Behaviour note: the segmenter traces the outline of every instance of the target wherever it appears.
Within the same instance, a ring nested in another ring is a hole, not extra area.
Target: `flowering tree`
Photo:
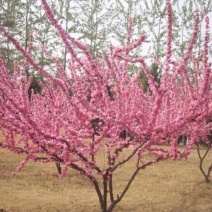
[[[191,63],[192,50],[198,33],[198,12],[196,13],[193,34],[182,59],[178,62],[173,60],[171,44],[172,38],[172,11],[170,1],[167,0],[168,28],[166,57],[163,63],[157,58],[154,59],[164,73],[159,83],[155,82],[143,57],[133,58],[130,53],[144,41],[146,36],[142,35],[135,41],[131,42],[132,23],[129,22],[127,42],[125,46],[118,48],[111,47],[110,52],[102,58],[93,58],[84,45],[66,33],[58,23],[46,1],[42,1],[48,19],[58,32],[71,58],[69,62],[69,72],[65,73],[59,60],[50,56],[44,46],[42,49],[46,56],[54,62],[57,75],[52,75],[36,64],[35,60],[31,57],[32,43],[27,50],[21,47],[18,41],[13,37],[1,26],[0,31],[13,43],[24,59],[23,64],[18,64],[15,60],[13,73],[11,76],[2,58],[0,68],[1,75],[0,82],[0,124],[4,139],[0,144],[1,148],[6,148],[16,153],[23,153],[27,155],[14,172],[20,171],[29,160],[45,162],[54,162],[62,164],[63,168],[60,177],[64,176],[69,168],[76,170],[90,180],[93,185],[98,196],[102,212],[111,211],[124,196],[138,172],[146,167],[163,160],[171,158],[179,159],[189,155],[192,145],[198,140],[200,131],[199,126],[204,126],[205,121],[212,115],[210,82],[211,78],[210,68],[207,61],[208,49],[208,35],[205,39],[204,54],[204,60],[200,65],[199,60],[193,60],[193,76],[189,73],[187,64]],[[115,195],[113,174],[132,159],[136,159],[135,169],[121,193]],[[44,76],[44,81],[41,94],[34,93],[30,88],[32,78],[27,78],[25,70],[29,66]],[[177,143],[178,137],[183,134],[189,136],[190,141],[181,152],[177,149]],[[149,86],[149,92],[143,92],[140,76],[141,71],[146,74]],[[139,71],[132,76],[128,68],[133,65],[137,66]],[[207,134],[209,129],[205,126],[200,133]],[[105,161],[103,165],[99,159],[103,155]],[[147,154],[149,159],[144,159]]]
[[[205,125],[200,127],[203,129],[207,128],[209,129],[203,132],[207,132],[205,133],[200,133],[199,140],[199,141],[197,144],[197,151],[199,159],[199,169],[203,176],[206,183],[209,183],[210,181],[210,177],[212,169],[212,163],[210,159],[208,162],[210,163],[206,163],[208,158],[206,158],[212,156],[210,155],[212,148],[212,124],[211,119],[209,119],[203,124]],[[203,144],[203,149],[202,147]]]
[[[212,148],[211,134],[209,135],[208,136],[206,141],[207,141],[206,143],[204,139],[204,143],[205,142],[207,146],[206,145],[206,149],[202,154],[201,152],[200,145],[198,142],[197,151],[199,159],[199,168],[201,172],[204,177],[206,183],[209,183],[210,181],[210,176],[212,169],[212,163],[211,163],[208,165],[206,165],[206,168],[204,167],[206,162],[204,161],[206,161],[206,157],[209,156],[210,151]]]

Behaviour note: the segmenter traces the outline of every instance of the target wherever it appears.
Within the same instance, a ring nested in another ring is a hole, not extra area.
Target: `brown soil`
[[[29,162],[23,170],[15,176],[11,175],[19,163],[23,156],[19,155],[15,155],[5,150],[0,150],[0,212],[92,212],[98,212],[100,209],[97,196],[91,183],[86,178],[71,170],[65,178],[59,180],[56,174],[56,168],[54,164],[44,164],[33,162]],[[177,161],[164,161],[147,168],[138,174],[126,195],[120,203],[115,207],[114,211],[117,212],[121,211],[126,212],[132,211],[137,212],[166,212],[212,212],[212,204],[211,200],[212,194],[212,183],[206,184],[198,168],[198,159],[196,151],[194,150],[187,160]],[[133,161],[121,168],[115,176],[116,190],[117,194],[121,191],[134,167]],[[212,156],[206,158],[208,163],[211,162]]]

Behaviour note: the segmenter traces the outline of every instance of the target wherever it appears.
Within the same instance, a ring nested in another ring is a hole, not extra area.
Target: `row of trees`
[[[166,42],[166,48],[161,49],[163,45],[153,45],[156,51],[154,62],[161,70],[160,80],[156,81],[149,64],[149,57],[142,57],[141,48],[145,41],[155,39],[155,37],[141,34],[137,25],[133,26],[137,19],[133,20],[136,13],[134,6],[139,6],[139,1],[130,1],[125,6],[123,1],[108,1],[109,10],[119,6],[123,12],[111,18],[111,12],[106,23],[110,23],[111,29],[115,22],[121,17],[120,27],[116,24],[117,34],[127,22],[126,41],[112,31],[122,46],[106,48],[107,39],[102,39],[98,45],[99,34],[98,30],[104,30],[109,28],[98,27],[98,19],[108,11],[99,9],[102,5],[100,1],[89,1],[91,7],[97,10],[90,10],[86,8],[87,12],[92,15],[88,22],[83,21],[84,24],[91,24],[93,30],[87,31],[94,33],[92,39],[85,33],[86,25],[82,32],[78,31],[79,40],[67,33],[70,27],[68,22],[62,22],[59,15],[71,10],[71,5],[76,5],[75,12],[80,13],[79,5],[84,6],[88,1],[75,4],[54,4],[50,1],[42,0],[42,4],[30,5],[29,10],[33,11],[42,6],[49,21],[48,25],[44,23],[38,27],[33,40],[29,30],[26,37],[18,36],[8,25],[0,28],[3,38],[3,43],[13,44],[19,54],[12,54],[14,61],[12,66],[9,62],[10,58],[2,58],[0,66],[1,77],[0,82],[0,129],[5,139],[0,142],[1,148],[6,148],[15,153],[22,153],[26,155],[15,172],[20,171],[29,160],[45,162],[55,162],[63,166],[61,176],[65,175],[68,169],[74,169],[89,179],[93,185],[98,196],[101,210],[110,212],[121,201],[138,172],[155,163],[169,159],[180,159],[188,156],[193,146],[201,139],[206,143],[209,142],[212,116],[211,69],[208,59],[209,31],[209,18],[204,19],[206,32],[202,43],[198,42],[200,30],[201,12],[194,12],[194,22],[188,43],[177,54],[176,50],[175,23],[175,17],[170,0],[166,1],[164,16],[166,11],[167,22],[160,22],[157,44],[164,39],[163,30],[167,31]],[[114,185],[114,173],[121,170],[129,160],[136,160],[135,169],[122,191],[118,195]],[[34,71],[42,76],[45,82],[41,84],[41,95],[30,89],[34,77],[29,77],[29,71]],[[63,44],[61,46],[58,38],[53,32],[51,39],[44,33],[46,28],[40,31],[41,27],[49,25],[50,32],[55,28]],[[182,135],[187,135],[190,142],[182,149],[178,149],[178,138]],[[43,34],[49,43],[42,42],[49,48],[38,49],[39,33]],[[148,89],[144,89],[140,79],[143,72],[148,82]],[[154,1],[154,8],[163,13],[163,3],[159,8],[159,1]],[[57,55],[54,48],[62,49],[63,54]],[[127,14],[125,23],[120,14]],[[146,9],[152,5],[144,1]],[[104,165],[99,161],[101,155],[104,159]],[[25,23],[29,24],[32,16],[26,16],[30,19]],[[195,51],[200,48],[200,55]],[[109,31],[106,36],[112,36]],[[193,7],[191,2],[188,8]],[[172,1],[175,6],[177,1]],[[44,15],[41,9],[40,14]],[[54,15],[58,16],[57,20]]]
[[[151,71],[158,82],[162,71],[151,57],[152,53],[158,57],[164,57],[165,53],[164,46],[166,42],[165,36],[166,28],[165,1],[161,0],[148,1],[146,0],[120,0],[103,2],[99,0],[79,1],[74,0],[56,1],[49,0],[49,2],[59,22],[63,25],[66,32],[70,33],[88,46],[89,50],[94,57],[101,56],[107,51],[111,43],[114,45],[123,45],[126,43],[125,36],[127,34],[128,22],[131,17],[134,25],[133,38],[142,33],[148,33],[148,37],[142,46],[133,51],[133,55],[139,55],[148,56],[149,61],[152,65]],[[51,71],[54,70],[54,65],[49,59],[44,56],[44,52],[40,50],[40,45],[48,46],[48,51],[53,55],[59,57],[63,64],[63,69],[67,71],[67,49],[61,45],[53,28],[46,19],[40,2],[27,0],[23,1],[10,0],[6,1],[1,0],[0,21],[0,25],[7,27],[10,33],[18,38],[26,50],[30,39],[30,31],[33,31],[34,43],[36,49],[34,57],[39,65],[47,68]],[[204,25],[204,18],[206,13],[212,11],[212,0],[202,1],[178,1],[176,0],[172,2],[174,14],[173,21],[173,48],[175,57],[182,56],[192,30],[192,21],[194,17],[194,11],[197,7],[200,12],[200,25]],[[0,54],[6,58],[7,65],[12,71],[13,60],[21,60],[21,58],[7,39],[0,35]],[[32,87],[39,91],[38,81],[42,80],[42,76],[30,69],[28,75],[38,76],[34,79]],[[200,31],[197,42],[196,50],[201,55],[201,47],[203,40],[203,36]],[[141,78],[145,90],[149,89],[148,88],[147,78],[143,72]],[[133,72],[138,69],[132,65],[129,69]]]
[[[164,56],[165,52],[163,47],[166,42],[165,38],[166,28],[165,1],[161,0],[154,0],[150,1],[144,0],[120,0],[103,2],[99,0],[79,1],[74,0],[54,1],[50,0],[49,2],[59,22],[63,25],[66,32],[71,33],[80,40],[88,45],[90,51],[94,57],[102,55],[107,49],[111,41],[113,45],[125,44],[125,36],[127,33],[128,20],[132,18],[134,25],[134,38],[139,34],[148,32],[148,37],[145,41],[144,46],[137,49],[134,54],[154,53],[159,57]],[[56,54],[60,48],[60,58],[63,62],[63,67],[66,68],[67,60],[66,49],[61,47],[61,43],[58,40],[51,25],[46,21],[45,16],[42,10],[42,6],[39,1],[21,0],[20,1],[12,0],[5,1],[1,0],[0,17],[0,24],[8,28],[11,34],[20,38],[22,44],[27,48],[29,41],[29,34],[31,29],[33,31],[36,43],[35,47],[39,49],[40,44],[46,45],[53,54]],[[201,1],[197,0],[182,1],[174,0],[172,3],[174,12],[173,23],[173,46],[176,56],[182,56],[192,30],[192,21],[194,17],[194,11],[197,7],[200,11],[200,24],[202,24],[206,13],[212,10],[212,0]],[[7,59],[8,64],[12,65],[12,61],[19,58],[15,53],[13,46],[9,44],[1,35],[0,39],[1,45],[1,52]],[[49,65],[49,61],[44,60],[43,54],[41,50],[40,54],[35,55],[38,61],[41,66]],[[198,39],[198,49],[202,45],[203,37],[200,32]]]

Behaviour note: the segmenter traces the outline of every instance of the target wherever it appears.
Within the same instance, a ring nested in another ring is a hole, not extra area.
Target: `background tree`
[[[94,57],[96,57],[102,55],[106,49],[106,45],[107,47],[109,42],[108,37],[111,31],[111,21],[114,15],[111,10],[111,6],[113,1],[109,1],[105,2],[98,0],[90,0],[88,1],[84,1],[76,2],[76,8],[80,15],[78,19],[78,23],[77,32],[79,32],[79,39],[87,44],[89,49],[93,56]]]
[[[17,25],[17,22],[16,22],[18,19],[17,15],[14,15],[13,11],[18,7],[17,2],[13,1],[14,0],[11,0],[7,1],[1,1],[0,12],[0,22],[1,26],[7,27],[10,32],[14,34],[14,30]],[[4,37],[2,37],[0,38],[1,46],[1,55],[5,57],[7,60],[7,64],[10,68],[11,66],[11,62],[14,58],[13,50],[8,40],[4,39]],[[13,59],[12,57],[13,55]]]

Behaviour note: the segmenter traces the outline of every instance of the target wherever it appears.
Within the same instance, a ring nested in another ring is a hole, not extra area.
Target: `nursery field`
[[[100,209],[97,196],[90,182],[82,176],[70,169],[66,177],[58,180],[56,168],[54,164],[44,164],[33,162],[29,162],[23,170],[15,176],[11,174],[16,168],[23,156],[21,155],[15,155],[5,150],[0,150],[0,211],[13,212],[98,212]],[[114,211],[117,212],[121,211],[126,212],[132,211],[137,212],[152,212],[156,211],[163,212],[167,211],[174,212],[187,212],[191,211],[202,212],[212,212],[212,183],[206,184],[198,168],[198,159],[196,150],[194,150],[187,160],[175,161],[165,161],[151,166],[142,171],[138,174],[126,195],[120,203],[115,207]],[[132,161],[120,169],[115,176],[117,194],[126,183],[129,175],[132,171],[135,163]],[[212,155],[206,158],[208,162],[212,160]]]

